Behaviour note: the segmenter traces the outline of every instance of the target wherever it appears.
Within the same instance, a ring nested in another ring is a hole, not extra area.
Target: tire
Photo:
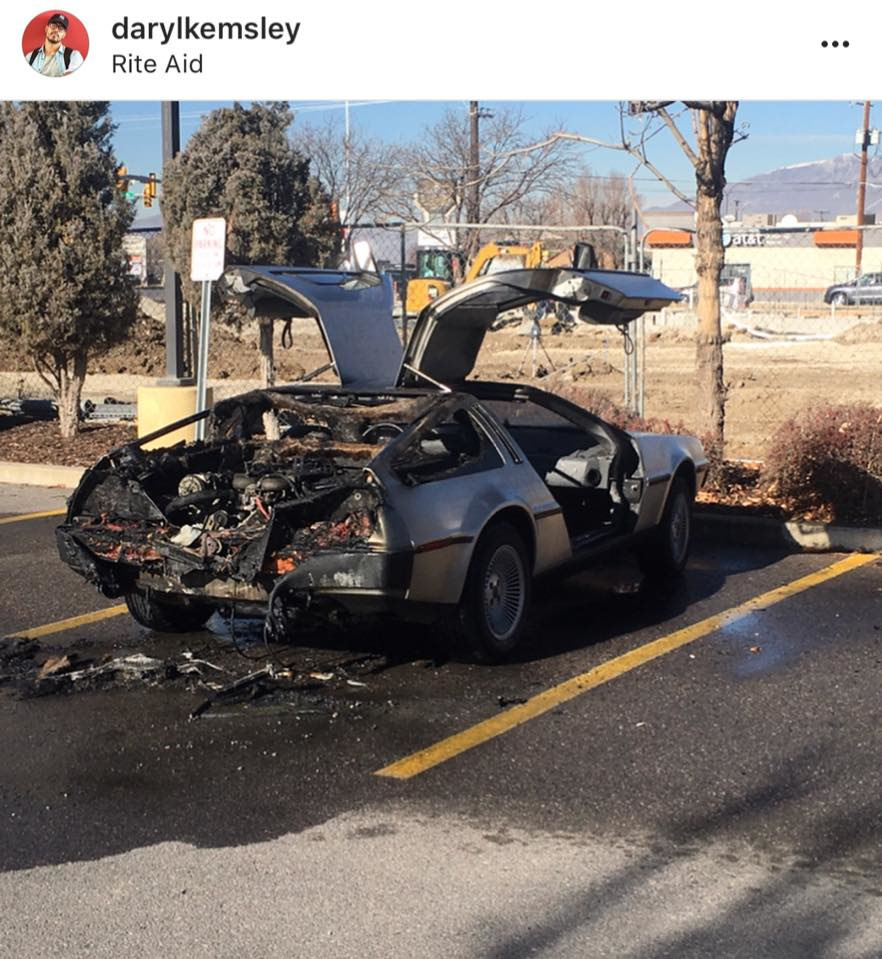
[[[841,306],[849,304],[849,300],[848,295],[841,291],[838,291],[831,296],[831,303]]]
[[[692,505],[693,497],[689,485],[684,478],[676,478],[670,489],[660,525],[638,548],[637,556],[640,567],[648,578],[656,580],[668,579],[682,574],[687,562],[691,543]]]
[[[460,604],[452,625],[453,638],[480,662],[501,662],[512,654],[522,640],[531,594],[531,573],[527,549],[521,536],[512,524],[500,522],[488,528],[479,539],[473,555]]]
[[[126,594],[125,599],[129,612],[138,623],[155,631],[171,633],[186,633],[196,631],[203,627],[211,615],[213,610],[206,605],[196,602],[178,603],[165,600],[159,597],[155,591],[147,589],[143,591],[138,590]]]

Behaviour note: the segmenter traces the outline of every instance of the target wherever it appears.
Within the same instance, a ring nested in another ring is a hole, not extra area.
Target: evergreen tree
[[[189,282],[192,220],[214,216],[226,218],[228,261],[240,264],[286,264],[324,267],[340,250],[339,224],[332,218],[330,199],[309,170],[309,161],[289,141],[287,131],[294,117],[285,102],[218,109],[210,113],[179,155],[165,167],[163,176],[162,209],[168,253],[182,277],[186,296],[194,305],[198,303],[198,290]]]
[[[116,190],[116,161],[111,146],[112,125],[107,102],[36,102],[20,104],[0,103],[0,332],[22,340],[38,371],[57,397],[61,434],[68,439],[77,432],[80,398],[90,356],[99,355],[126,337],[137,315],[137,295],[128,276],[128,262],[122,242],[134,216],[132,206]]]
[[[204,217],[225,217],[227,226],[227,262],[238,264],[283,264],[324,267],[340,251],[340,226],[331,213],[331,199],[314,176],[310,175],[309,162],[290,142],[287,132],[294,118],[286,102],[218,109],[209,114],[182,152],[163,169],[162,209],[167,251],[182,280],[184,294],[195,308],[199,301],[199,289],[189,280],[192,220]],[[264,321],[260,329],[261,376],[264,386],[274,381],[272,333],[272,321]],[[213,310],[226,320],[241,321],[241,312],[230,306],[225,308],[216,302]]]

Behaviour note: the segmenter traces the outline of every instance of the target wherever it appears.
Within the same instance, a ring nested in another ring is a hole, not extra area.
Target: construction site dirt
[[[727,393],[726,419],[727,455],[734,458],[762,459],[771,436],[787,419],[817,404],[876,403],[882,354],[882,322],[870,311],[865,315],[855,309],[848,328],[839,316],[838,333],[804,332],[829,328],[824,317],[779,319],[780,332],[768,333],[747,314],[725,328],[724,364]],[[626,353],[622,335],[615,329],[579,323],[571,330],[554,333],[552,320],[543,321],[541,341],[531,337],[531,322],[517,319],[487,336],[473,375],[475,379],[524,381],[560,393],[588,407],[598,394],[622,406]],[[636,344],[645,368],[644,416],[701,433],[696,410],[694,333],[688,318],[675,312],[672,316],[648,315],[643,344]],[[128,342],[91,361],[83,395],[100,401],[108,397],[132,403],[140,385],[152,385],[164,370],[163,328],[158,322],[144,320]],[[218,325],[213,329],[208,368],[209,384],[216,400],[259,387],[260,354],[256,326],[236,332]],[[8,417],[0,417],[0,459],[89,465],[101,451],[84,439],[77,440],[74,454],[60,445],[53,426],[21,432]],[[328,354],[313,322],[294,321],[290,349],[278,345],[283,323],[276,324],[275,383],[291,382],[328,362]],[[26,359],[8,344],[0,344],[0,397],[49,393]],[[317,382],[334,382],[332,371],[317,377]],[[128,438],[123,426],[116,442]],[[787,334],[788,325],[801,332]]]

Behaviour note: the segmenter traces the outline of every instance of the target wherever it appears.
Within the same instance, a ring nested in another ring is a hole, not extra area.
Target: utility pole
[[[493,115],[488,111],[480,109],[478,101],[470,101],[469,106],[469,159],[467,173],[467,196],[466,200],[467,222],[472,223],[480,223],[480,155],[479,120],[489,118]],[[472,247],[477,247],[477,234],[476,230],[470,230],[470,236],[476,242],[470,242],[468,252],[470,258],[475,251]]]
[[[862,228],[864,223],[868,157],[868,149],[871,137],[869,127],[871,102],[868,100],[864,102],[863,121],[862,128],[859,134],[861,141],[861,152],[860,171],[857,198],[857,218],[856,263],[855,267],[856,277],[860,277],[862,266],[863,238],[863,232]]]
[[[165,314],[166,374],[163,380],[164,385],[182,385],[187,382],[186,375],[189,371],[185,367],[184,342],[182,314],[182,298],[180,278],[167,259],[165,273]],[[163,101],[161,105],[163,162],[164,168],[180,151],[180,120],[179,101]]]
[[[469,111],[470,129],[468,176],[467,221],[471,223],[478,223],[480,218],[479,201],[479,168],[480,162],[479,139],[479,118],[480,114],[478,101],[470,101]]]

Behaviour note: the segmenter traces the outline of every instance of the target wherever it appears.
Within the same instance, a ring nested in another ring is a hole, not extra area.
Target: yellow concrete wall
[[[161,428],[193,414],[196,410],[196,386],[139,386],[137,398],[137,425],[139,437],[145,436]],[[148,450],[170,446],[182,440],[191,441],[195,439],[195,422],[144,445]],[[212,389],[207,389],[206,403],[209,407],[213,403]]]

